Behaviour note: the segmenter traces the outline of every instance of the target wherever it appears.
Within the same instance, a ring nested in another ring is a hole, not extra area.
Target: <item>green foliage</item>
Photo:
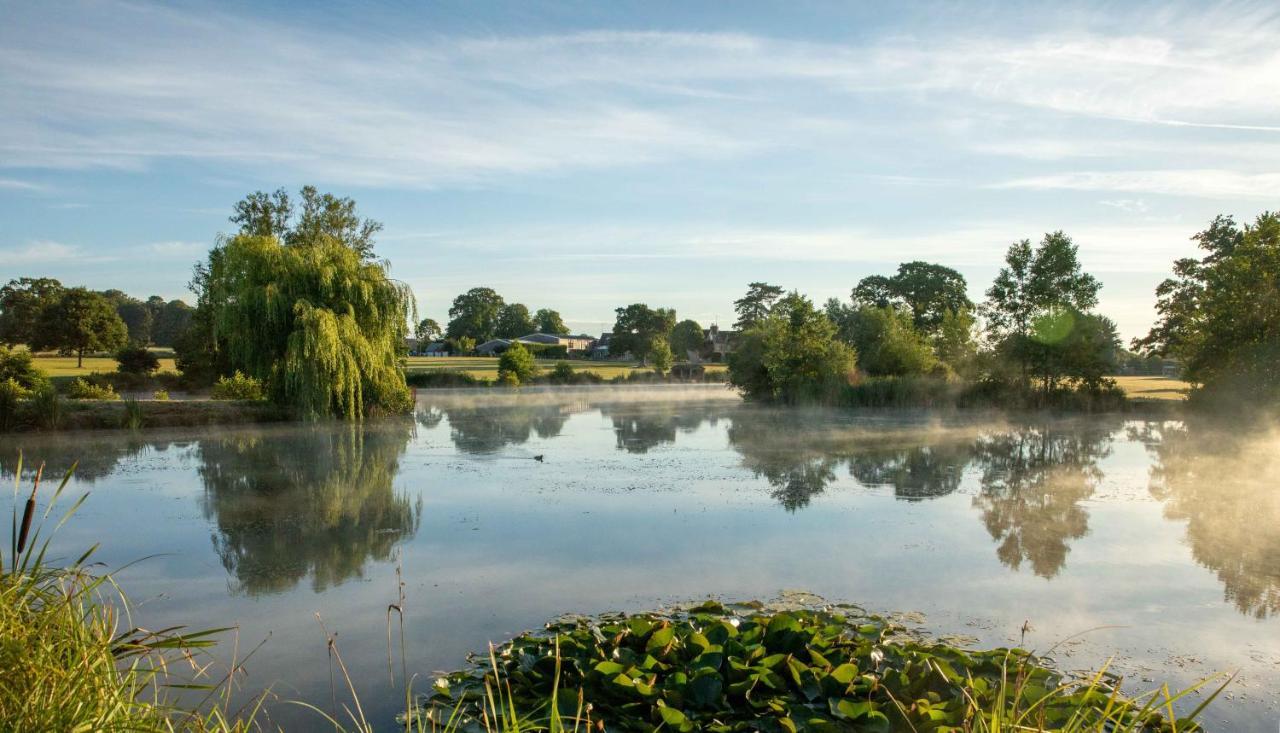
[[[739,330],[746,330],[752,327],[767,317],[773,304],[783,295],[783,288],[762,282],[751,282],[747,294],[734,302],[734,307],[738,317],[734,327]]]
[[[482,379],[463,371],[448,369],[433,370],[410,372],[405,379],[410,386],[422,388],[437,387],[463,387],[480,386],[488,384],[488,380]]]
[[[485,287],[476,287],[456,297],[449,310],[450,321],[446,330],[446,337],[455,340],[465,337],[473,340],[472,348],[461,351],[467,354],[476,344],[491,340],[496,337],[499,315],[505,303],[502,297],[493,290]]]
[[[517,303],[504,304],[498,311],[495,327],[495,338],[513,339],[528,335],[536,331],[537,325],[525,305]]]
[[[657,338],[652,341],[651,346],[646,358],[658,375],[665,375],[671,368],[674,361],[674,357],[671,349],[666,339],[662,338]]]
[[[690,352],[697,354],[702,350],[705,340],[703,327],[695,321],[686,319],[676,324],[672,330],[670,338],[670,345],[671,349],[679,360],[687,359]]]
[[[120,396],[112,386],[96,384],[83,378],[77,377],[68,386],[67,394],[71,399],[92,400],[119,400]]]
[[[574,380],[575,373],[571,365],[564,361],[556,362],[556,364],[548,375],[548,381],[553,384],[571,384]]]
[[[654,340],[658,338],[668,339],[676,323],[676,312],[672,309],[653,309],[644,304],[639,303],[616,309],[616,318],[609,347],[610,354],[614,356],[630,353],[643,359],[650,352]]]
[[[893,277],[873,276],[864,279],[853,289],[852,298],[857,305],[881,308],[891,306],[902,307],[911,314],[913,325],[924,333],[932,334],[939,328],[947,315],[973,309],[973,305],[967,295],[967,284],[965,278],[955,270],[941,265],[919,261],[901,263]]]
[[[239,370],[261,382],[269,397],[278,404],[292,407],[306,418],[328,416],[357,420],[373,409],[395,412],[408,410],[410,399],[397,358],[405,335],[405,322],[413,303],[407,287],[388,278],[385,264],[363,259],[360,252],[325,234],[310,242],[296,238],[288,246],[273,238],[239,235],[215,248],[196,274],[202,310],[208,312],[210,330],[222,373]]]
[[[591,717],[607,730],[830,732],[912,730],[1153,732],[1200,730],[1191,718],[1174,721],[1161,717],[1175,696],[1166,691],[1130,698],[1119,693],[1117,680],[1104,670],[1086,678],[1072,678],[1051,669],[1032,653],[1021,649],[968,650],[919,638],[902,627],[848,605],[831,611],[759,611],[760,603],[729,607],[710,601],[682,612],[577,618],[549,623],[545,633],[520,635],[467,670],[441,677],[421,704],[421,716],[435,721],[453,717],[462,726],[485,717],[500,731],[542,726],[547,719],[577,719],[581,707],[590,706]],[[487,698],[494,687],[504,690],[502,709]]]
[[[768,317],[743,334],[738,347],[729,357],[729,381],[749,398],[789,403],[814,402],[829,402],[848,381],[855,364],[855,351],[837,339],[836,327],[826,315],[814,308],[812,302],[793,292],[779,302]]]
[[[127,341],[127,329],[111,302],[104,295],[82,288],[74,288],[64,291],[57,301],[42,311],[39,327],[33,335],[30,344],[33,349],[54,348],[77,354],[79,367],[83,365],[83,356],[86,351],[112,351],[124,346]]]
[[[510,347],[500,356],[498,364],[498,378],[500,383],[510,386],[516,386],[528,382],[537,376],[538,370],[533,354],[519,342],[513,342]]]
[[[19,424],[21,401],[30,397],[32,392],[11,377],[0,381],[0,432],[5,432],[15,430]]]
[[[0,345],[0,382],[7,381],[13,381],[25,390],[33,390],[47,383],[47,377],[35,366],[31,353],[26,350]]]
[[[939,363],[931,345],[924,334],[917,330],[909,313],[892,306],[877,307],[868,305],[856,308],[849,308],[830,302],[827,306],[827,315],[837,322],[840,338],[852,345],[857,354],[859,370],[873,376],[921,375],[933,371]]]
[[[170,395],[168,391],[164,389],[158,389],[153,392],[152,399],[158,401],[170,401]]]
[[[414,334],[416,339],[420,342],[420,346],[425,347],[428,342],[438,340],[442,334],[442,330],[439,324],[435,320],[428,318],[420,321],[415,327]]]
[[[1147,336],[1133,344],[1145,352],[1182,360],[1185,377],[1203,386],[1192,396],[1196,402],[1222,402],[1225,407],[1256,408],[1280,405],[1280,309],[1280,212],[1264,212],[1250,225],[1239,228],[1230,217],[1220,216],[1195,237],[1205,257],[1179,259],[1174,266],[1174,276],[1156,288],[1158,320]]]
[[[0,291],[0,343],[12,345],[31,344],[37,340],[36,336],[44,311],[60,299],[64,289],[59,280],[48,278],[24,278],[10,280]]]
[[[151,343],[155,317],[153,310],[145,303],[117,289],[110,289],[100,293],[110,301],[126,327],[128,335],[127,339],[129,344],[140,346],[145,346]]]
[[[127,347],[117,352],[115,357],[118,363],[118,370],[125,373],[138,374],[152,374],[160,368],[159,359],[148,349],[141,347]]]
[[[154,324],[152,330],[152,343],[158,346],[173,347],[181,340],[192,324],[195,313],[195,309],[181,300],[172,300],[165,303],[155,296],[147,301],[153,312]]]
[[[977,346],[974,338],[975,318],[971,310],[966,309],[958,311],[946,311],[934,334],[933,339],[935,353],[940,361],[954,373],[966,377],[972,376],[977,366]]]
[[[29,406],[31,413],[31,421],[37,428],[47,430],[55,430],[61,427],[65,417],[64,402],[61,396],[52,384],[45,384],[32,391]]]
[[[141,429],[144,425],[143,409],[141,403],[135,399],[126,399],[123,404],[124,410],[121,419],[121,427],[130,430],[136,430]]]
[[[382,224],[370,219],[361,219],[356,212],[354,199],[341,198],[329,193],[320,194],[314,186],[304,186],[300,192],[301,207],[297,208],[287,192],[282,187],[269,195],[260,191],[251,194],[235,205],[235,212],[228,220],[240,225],[239,234],[260,237],[273,237],[288,246],[305,246],[324,239],[334,240],[364,259],[373,258],[374,236],[384,228]]]
[[[216,400],[261,401],[267,398],[261,381],[253,377],[248,376],[237,370],[232,375],[220,377],[213,386],[211,392],[211,397]]]
[[[537,331],[546,334],[561,335],[568,334],[568,329],[558,311],[546,308],[541,308],[532,316],[536,324]]]

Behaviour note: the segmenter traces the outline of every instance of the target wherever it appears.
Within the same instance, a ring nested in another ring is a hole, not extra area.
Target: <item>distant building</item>
[[[708,329],[704,329],[704,345],[700,357],[715,362],[724,361],[726,356],[734,351],[740,335],[740,331],[729,331],[721,330],[714,324]]]
[[[476,352],[481,355],[488,356],[495,356],[505,352],[514,343],[519,343],[531,346],[547,348],[552,347],[564,347],[566,355],[585,355],[590,352],[595,342],[593,338],[587,335],[562,335],[538,333],[533,333],[514,339],[494,339],[485,342],[476,347]]]
[[[405,339],[406,352],[410,355],[417,355],[419,352],[419,340],[415,338],[410,337]]]
[[[449,354],[449,348],[447,342],[443,341],[435,341],[428,344],[426,348],[423,351],[423,355],[428,356],[444,356]]]
[[[590,357],[594,360],[605,360],[611,357],[609,346],[612,336],[611,332],[604,332],[599,339],[595,340],[590,350]]]
[[[477,354],[484,356],[497,356],[506,351],[510,346],[512,342],[506,339],[494,339],[484,342],[476,347]]]

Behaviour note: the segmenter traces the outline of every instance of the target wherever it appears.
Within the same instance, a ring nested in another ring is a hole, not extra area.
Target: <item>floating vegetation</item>
[[[548,624],[543,633],[521,635],[482,658],[471,658],[471,668],[438,678],[430,694],[420,695],[410,716],[417,723],[444,724],[448,730],[576,729],[579,724],[604,730],[741,731],[1175,731],[1200,730],[1193,720],[1218,693],[1214,692],[1184,719],[1173,719],[1173,702],[1197,688],[1174,694],[1166,688],[1133,698],[1120,693],[1120,679],[1104,670],[1084,679],[1055,671],[1030,652],[1020,649],[969,650],[925,639],[892,622],[851,607],[777,610],[754,603],[727,606],[711,601],[678,612],[564,618]]]

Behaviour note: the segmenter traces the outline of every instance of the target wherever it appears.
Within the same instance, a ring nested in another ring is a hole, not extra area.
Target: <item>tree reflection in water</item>
[[[446,407],[442,410],[449,423],[452,441],[457,449],[465,453],[479,454],[496,452],[509,445],[525,444],[534,434],[543,439],[554,437],[561,433],[571,413],[567,406],[558,404],[505,404],[499,405]]]
[[[1092,419],[1026,426],[980,438],[973,447],[981,472],[981,490],[973,499],[973,506],[981,511],[984,525],[997,545],[997,557],[1015,571],[1028,561],[1034,574],[1050,579],[1064,567],[1070,549],[1069,542],[1087,535],[1089,512],[1079,503],[1091,497],[1103,474],[1097,462],[1110,454],[1113,431],[1119,424]]]
[[[616,438],[616,448],[634,454],[643,454],[658,446],[676,441],[677,432],[690,433],[696,431],[705,421],[714,427],[718,417],[704,406],[684,404],[677,402],[658,402],[647,405],[640,405],[624,403],[603,403],[598,406],[602,414],[610,418]]]
[[[239,590],[252,595],[285,591],[308,576],[316,592],[362,574],[367,560],[388,561],[393,546],[417,532],[422,500],[412,501],[392,487],[400,459],[413,432],[412,422],[387,420],[372,426],[315,426],[280,432],[251,431],[226,438],[203,439],[198,445],[199,473],[204,485],[203,512],[216,526],[212,541],[225,569],[235,577]]]
[[[1216,574],[1224,589],[1224,597],[1242,613],[1260,619],[1280,614],[1280,485],[1280,433],[1276,429],[1251,431],[1236,425],[1227,430],[1213,424],[1168,424],[1147,426],[1143,436],[1156,460],[1151,470],[1150,492],[1165,503],[1165,517],[1186,522],[1186,537],[1195,561]]]

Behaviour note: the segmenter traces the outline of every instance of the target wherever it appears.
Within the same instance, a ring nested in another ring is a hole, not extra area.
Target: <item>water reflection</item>
[[[252,595],[284,591],[309,576],[316,592],[362,574],[367,560],[387,561],[395,544],[415,534],[421,514],[421,499],[411,500],[392,486],[412,430],[412,423],[389,421],[370,428],[328,426],[298,429],[283,434],[251,432],[200,441],[198,472],[204,487],[202,511],[214,524],[213,544],[224,567],[236,580],[236,589]]]
[[[530,405],[504,404],[493,406],[465,406],[444,408],[440,411],[447,418],[451,433],[451,438],[456,448],[465,453],[480,454],[496,452],[509,445],[525,444],[534,434],[543,439],[554,437],[561,433],[571,413],[567,406],[554,404],[536,404]]]
[[[1214,572],[1223,586],[1224,598],[1242,613],[1261,619],[1280,614],[1280,485],[1280,434],[1274,430],[1229,432],[1213,426],[1148,425],[1142,436],[1157,461],[1151,469],[1150,492],[1165,503],[1165,517],[1186,522],[1186,538],[1196,562]]]
[[[981,512],[983,524],[997,545],[996,554],[1003,563],[1016,571],[1027,561],[1036,575],[1050,579],[1064,567],[1070,549],[1069,540],[1078,540],[1088,533],[1089,512],[1080,503],[1091,497],[1104,473],[1097,463],[1110,454],[1114,425],[1092,420],[1078,423],[1049,423],[979,438],[974,445],[975,459],[981,470],[981,490],[973,499],[973,506]]]
[[[629,453],[642,454],[661,445],[675,442],[677,432],[692,433],[705,423],[714,427],[718,416],[706,410],[705,406],[683,404],[678,402],[665,402],[639,409],[635,405],[608,403],[598,405],[602,415],[610,418],[616,438],[616,448]]]

